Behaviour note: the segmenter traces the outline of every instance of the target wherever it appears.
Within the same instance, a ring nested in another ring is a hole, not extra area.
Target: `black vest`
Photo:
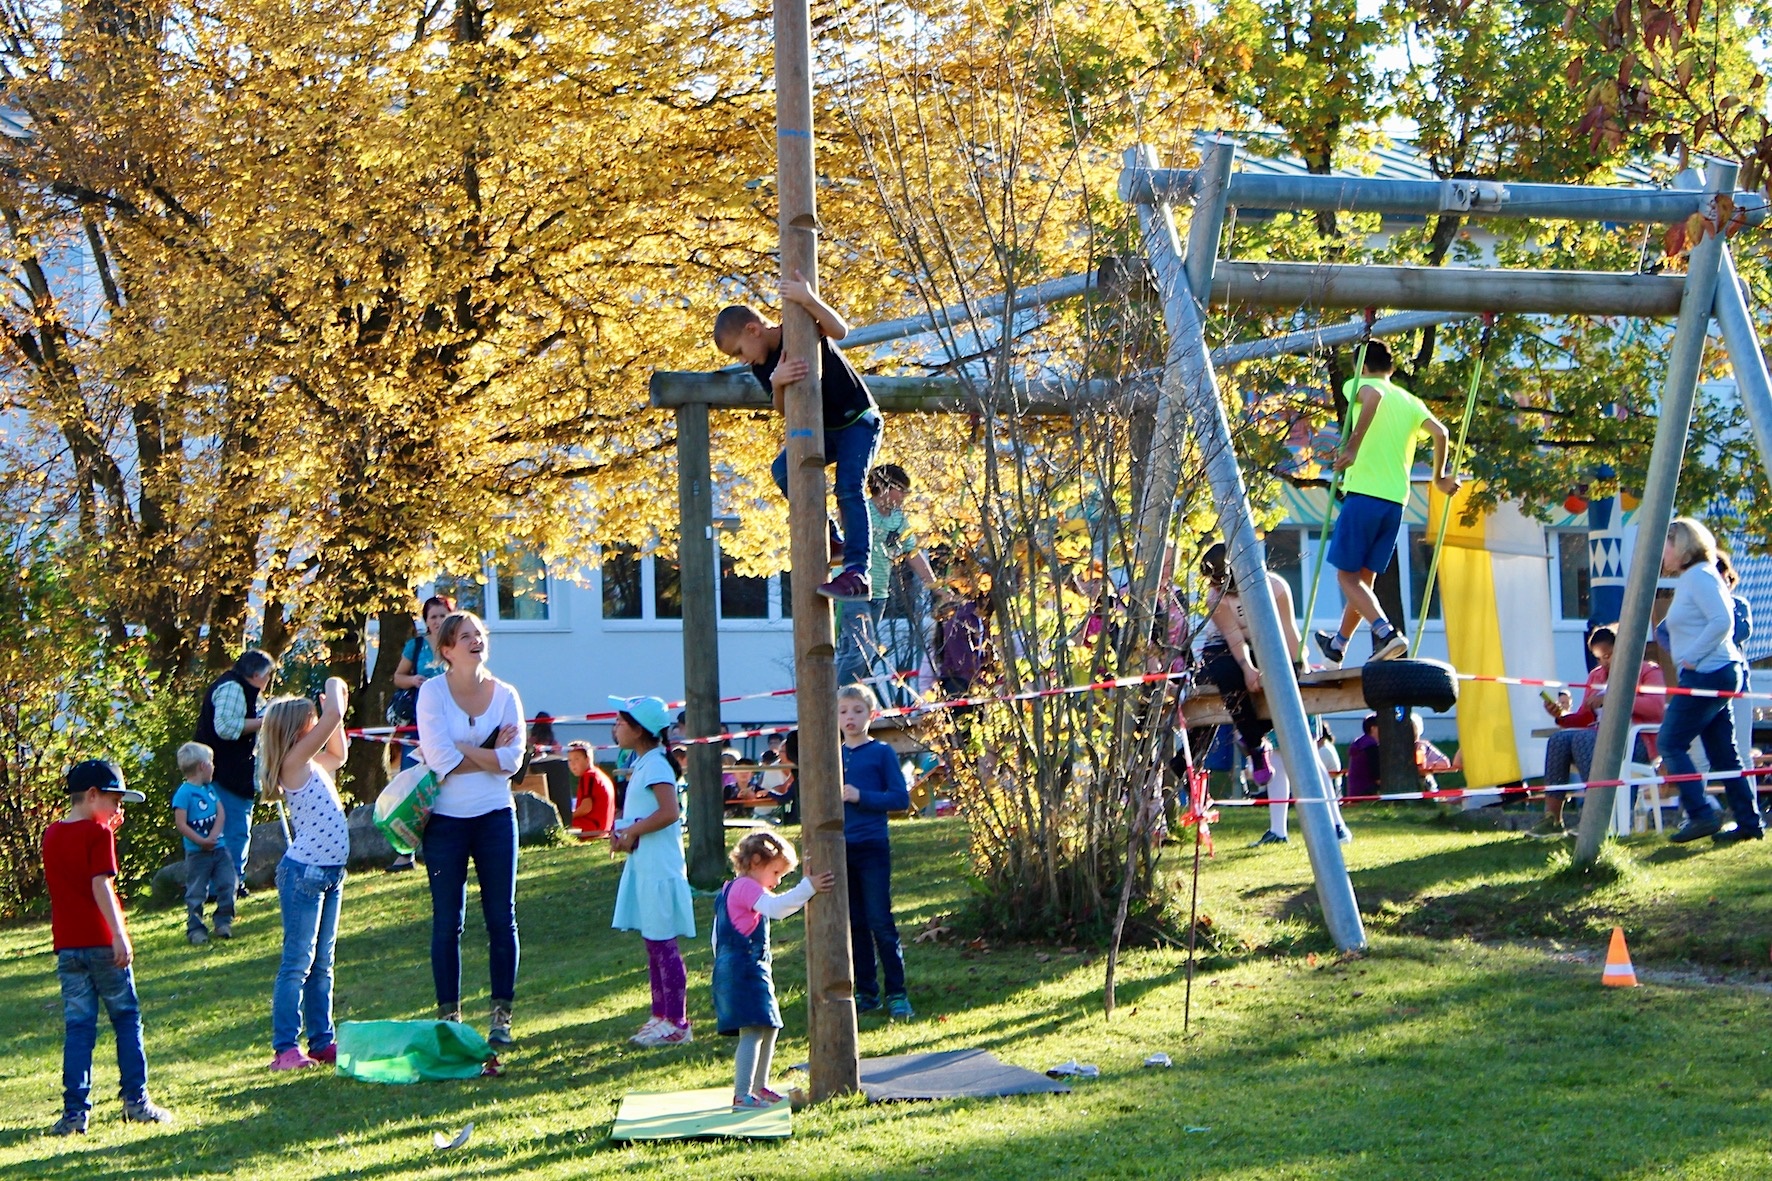
[[[236,671],[230,670],[215,681],[205,693],[196,726],[195,740],[211,747],[214,753],[214,781],[216,786],[241,799],[251,800],[257,797],[255,752],[256,734],[243,734],[237,739],[223,739],[215,731],[214,693],[222,684],[231,682],[239,685],[245,696],[247,720],[257,716],[259,690]]]

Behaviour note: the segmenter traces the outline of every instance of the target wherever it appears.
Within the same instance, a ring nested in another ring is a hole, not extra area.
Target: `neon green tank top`
[[[1355,463],[1342,475],[1342,489],[1406,505],[1410,490],[1410,475],[1423,424],[1432,414],[1419,398],[1386,378],[1366,375],[1359,378],[1360,384],[1374,388],[1380,394],[1379,406],[1362,441]],[[1348,430],[1350,439],[1358,426],[1361,408],[1354,392],[1356,383],[1350,379],[1342,388],[1352,404]]]

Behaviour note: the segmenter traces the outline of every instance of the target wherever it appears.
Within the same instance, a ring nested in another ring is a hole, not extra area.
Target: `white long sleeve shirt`
[[[520,699],[512,686],[495,679],[491,703],[484,713],[471,717],[456,702],[443,676],[429,679],[419,688],[416,711],[420,750],[424,761],[443,781],[433,811],[441,815],[466,819],[514,807],[509,777],[520,767],[527,740]],[[457,745],[479,746],[508,723],[518,725],[517,742],[495,749],[500,772],[473,771],[461,766],[464,757]]]
[[[1712,563],[1702,560],[1683,571],[1676,580],[1674,597],[1664,620],[1676,666],[1712,673],[1744,658],[1732,639],[1734,627],[1734,605],[1726,586]]]

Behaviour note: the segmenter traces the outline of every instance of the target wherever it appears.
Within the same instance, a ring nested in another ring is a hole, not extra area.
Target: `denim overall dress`
[[[760,915],[756,928],[747,936],[730,919],[727,903],[728,884],[717,894],[714,910],[714,942],[713,995],[718,1033],[734,1037],[743,1027],[760,1026],[781,1028],[783,1024],[774,992],[768,918]]]

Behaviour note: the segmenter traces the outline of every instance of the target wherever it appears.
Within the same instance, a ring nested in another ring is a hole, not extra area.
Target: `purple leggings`
[[[653,1016],[667,1019],[680,1026],[686,1024],[686,971],[676,938],[665,940],[644,940],[648,951]]]

